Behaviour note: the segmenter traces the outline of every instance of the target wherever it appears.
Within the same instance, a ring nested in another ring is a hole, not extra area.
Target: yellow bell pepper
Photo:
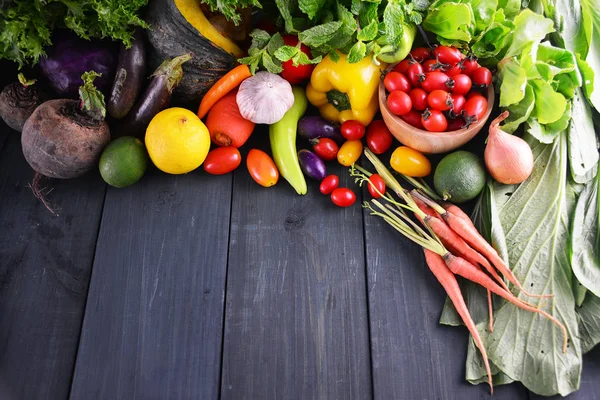
[[[388,64],[382,63],[378,66],[372,63],[371,57],[367,57],[357,63],[349,63],[344,54],[338,53],[341,59],[335,62],[328,55],[315,67],[306,90],[306,94],[310,103],[318,108],[323,118],[333,122],[343,123],[348,120],[356,120],[367,126],[372,120],[379,109],[378,94],[378,89],[382,73]]]

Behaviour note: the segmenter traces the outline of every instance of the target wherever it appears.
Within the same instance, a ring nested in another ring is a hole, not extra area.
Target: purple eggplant
[[[339,126],[325,120],[319,116],[307,116],[300,119],[298,123],[298,134],[308,140],[320,138],[330,138],[340,145],[346,140],[341,135]]]
[[[305,175],[309,177],[318,181],[321,181],[327,176],[325,163],[314,153],[309,150],[303,149],[298,152],[298,157],[300,165]]]

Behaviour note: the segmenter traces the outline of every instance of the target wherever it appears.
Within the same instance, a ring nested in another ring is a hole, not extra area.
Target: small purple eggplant
[[[339,126],[325,120],[319,116],[305,116],[298,121],[298,134],[308,140],[320,138],[330,138],[340,145],[346,140],[341,135]]]
[[[300,165],[305,175],[309,177],[318,181],[321,181],[327,176],[325,163],[316,154],[309,150],[303,149],[298,152],[298,157]]]

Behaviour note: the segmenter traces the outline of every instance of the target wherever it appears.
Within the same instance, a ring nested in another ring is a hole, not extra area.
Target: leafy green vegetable
[[[553,22],[546,18],[527,9],[525,9],[514,19],[515,28],[512,42],[504,57],[518,56],[522,54],[527,47],[533,43],[539,43],[550,33],[554,31]]]
[[[555,122],[560,118],[565,111],[567,106],[567,101],[563,95],[554,91],[553,88],[547,81],[536,79],[530,81],[534,91],[535,97],[534,115],[541,124],[547,124]]]
[[[580,183],[585,183],[594,177],[599,158],[598,151],[598,143],[592,119],[592,110],[588,103],[584,100],[579,88],[572,101],[572,121],[568,129],[569,155],[569,163],[572,177],[575,182]]]
[[[470,4],[447,2],[449,3],[443,3],[436,8],[433,4],[427,15],[423,22],[423,28],[437,35],[438,39],[441,43],[446,43],[450,41],[459,45],[456,41],[469,42],[473,36],[469,33],[470,27],[473,23],[472,12]]]
[[[499,105],[502,107],[506,107],[521,102],[525,96],[525,92],[527,85],[527,73],[525,69],[520,66],[516,59],[512,58],[507,58],[502,62],[502,66],[499,70],[500,92],[500,100]]]
[[[147,4],[147,0],[134,0],[123,2],[111,0],[80,0],[76,1],[56,0],[14,0],[10,5],[0,9],[0,57],[17,62],[21,68],[24,64],[34,64],[38,62],[39,58],[45,55],[44,48],[51,45],[51,35],[54,30],[60,28],[69,28],[85,39],[98,38],[109,38],[121,41],[130,47],[135,27],[147,27],[146,23],[138,16],[139,9]]]
[[[580,307],[576,309],[579,322],[579,331],[581,343],[581,347],[584,354],[589,351],[600,342],[600,298],[596,296],[588,294]]]

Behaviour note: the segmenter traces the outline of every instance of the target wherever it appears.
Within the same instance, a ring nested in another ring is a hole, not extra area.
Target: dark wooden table
[[[138,184],[124,190],[107,187],[96,172],[72,181],[46,181],[51,202],[61,209],[57,218],[48,213],[27,188],[33,174],[22,155],[19,134],[0,125],[0,399],[305,399],[476,399],[489,397],[487,385],[472,386],[464,381],[464,362],[468,337],[467,330],[437,325],[445,293],[425,266],[420,249],[362,210],[359,202],[347,209],[337,209],[311,182],[307,196],[297,196],[285,181],[267,190],[255,184],[243,167],[228,176],[214,177],[199,170],[183,176],[169,176],[152,168]],[[572,399],[600,399],[600,348],[585,358],[581,388]],[[495,399],[533,398],[521,385],[498,386]],[[336,166],[344,185],[356,188],[346,172]],[[267,134],[264,129],[255,133],[256,138]]]

